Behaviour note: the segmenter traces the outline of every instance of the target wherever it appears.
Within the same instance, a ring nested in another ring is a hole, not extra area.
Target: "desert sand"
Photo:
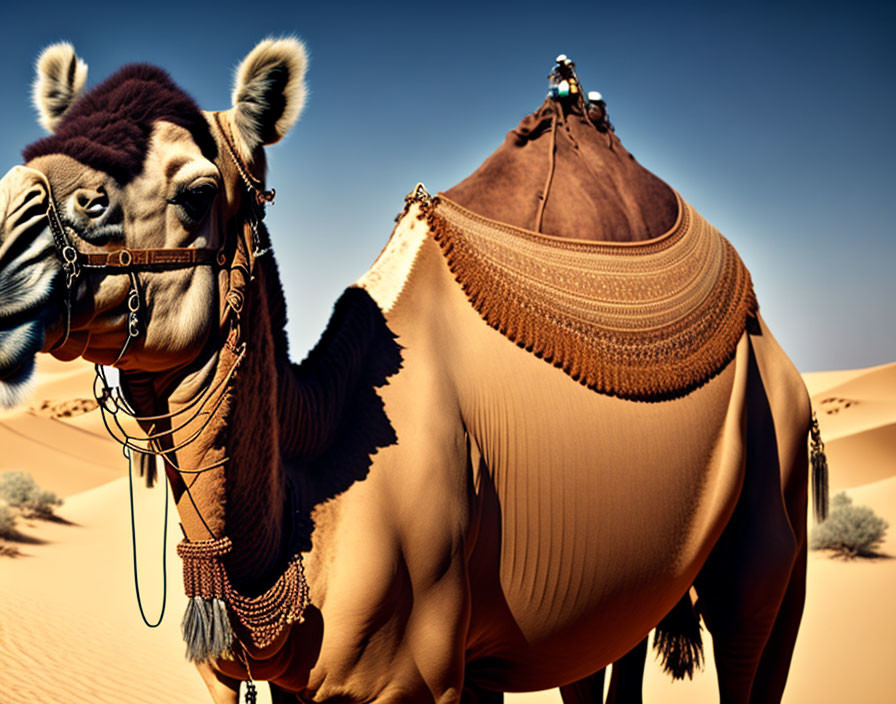
[[[0,557],[0,702],[7,704],[60,704],[79,701],[137,704],[211,701],[198,675],[184,659],[178,624],[184,607],[179,561],[173,550],[180,534],[173,505],[168,519],[167,566],[167,610],[160,628],[148,629],[141,620],[134,592],[126,463],[117,445],[107,436],[97,410],[91,410],[92,368],[78,363],[63,364],[42,357],[33,394],[22,407],[0,414],[0,471],[29,471],[41,485],[66,498],[57,521],[19,521],[20,540],[6,545],[19,551],[19,557]],[[852,701],[870,704],[896,701],[896,602],[896,559],[844,562],[810,552],[807,603],[784,700],[792,704]],[[896,363],[867,369],[804,374],[818,415],[830,462],[832,492],[846,489],[856,503],[869,505],[893,526],[882,549],[890,557],[896,554]],[[163,488],[146,489],[137,480],[135,491],[140,584],[148,619],[156,619],[162,599]],[[645,702],[717,702],[711,654],[705,669],[691,681],[671,683],[650,656],[644,684]],[[506,696],[508,704],[548,704],[562,701],[555,691]],[[258,701],[268,701],[264,686]]]

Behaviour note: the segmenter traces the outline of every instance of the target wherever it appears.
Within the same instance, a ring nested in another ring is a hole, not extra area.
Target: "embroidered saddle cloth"
[[[582,241],[540,234],[481,217],[439,194],[424,209],[426,220],[451,269],[475,309],[489,325],[520,346],[562,369],[572,378],[598,392],[636,400],[661,400],[686,394],[720,372],[732,357],[749,318],[758,311],[750,275],[731,244],[680,197],[678,220],[666,234],[647,241],[631,243]]]

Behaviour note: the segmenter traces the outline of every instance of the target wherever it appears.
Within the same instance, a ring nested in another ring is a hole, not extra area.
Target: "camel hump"
[[[609,119],[607,104],[601,92],[584,90],[575,72],[575,65],[566,55],[560,55],[550,76],[548,94],[541,106],[521,120],[518,126],[508,132],[504,141],[473,174],[445,192],[454,201],[481,215],[516,226],[569,238],[599,241],[642,241],[651,239],[668,230],[675,221],[677,210],[676,194],[666,183],[645,168],[625,149]]]

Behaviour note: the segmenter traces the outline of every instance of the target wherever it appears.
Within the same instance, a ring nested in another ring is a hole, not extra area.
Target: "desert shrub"
[[[27,501],[32,491],[37,485],[32,477],[22,472],[7,472],[0,476],[0,498],[4,499],[9,505],[21,508]]]
[[[810,546],[813,550],[830,550],[839,555],[849,558],[860,556],[873,556],[882,542],[889,524],[877,515],[868,506],[854,506],[851,499],[842,491],[831,500],[831,509],[826,520],[818,525],[812,532]]]
[[[830,506],[830,510],[837,510],[852,505],[852,499],[844,492],[840,492],[831,499]]]
[[[54,507],[62,504],[62,500],[54,493],[40,488],[31,475],[21,472],[6,472],[0,478],[0,498],[4,499],[9,505],[29,514],[42,517],[48,517],[53,515]]]
[[[12,537],[15,531],[15,515],[13,511],[7,503],[3,501],[0,501],[0,538],[8,538]]]

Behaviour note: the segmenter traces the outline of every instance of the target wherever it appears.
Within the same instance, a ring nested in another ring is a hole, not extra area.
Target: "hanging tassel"
[[[209,640],[210,648],[211,652],[226,654],[230,652],[233,639],[233,634],[227,611],[227,607],[224,601],[216,598],[211,600],[211,608],[212,612],[211,621],[211,628]]]
[[[185,592],[189,599],[182,623],[182,633],[186,646],[186,658],[194,662],[202,662],[228,656],[233,639],[233,635],[225,601],[225,588],[226,574],[219,558],[231,550],[231,541],[226,537],[218,540],[189,542],[183,540],[176,549],[183,561]]]
[[[176,549],[183,562],[185,593],[190,598],[182,623],[182,634],[187,645],[186,655],[189,660],[199,662],[230,656],[234,637],[230,619],[231,613],[246,630],[253,646],[263,649],[273,643],[286,626],[302,620],[304,610],[309,602],[308,586],[305,579],[301,555],[295,555],[284,571],[269,589],[257,596],[247,597],[237,592],[230,583],[220,558],[230,552],[232,545],[230,539],[226,537],[204,541],[182,541]]]
[[[146,454],[142,452],[137,454],[137,462],[139,470],[139,476],[145,477],[146,487],[153,488],[156,478],[156,454]]]
[[[674,679],[683,680],[685,676],[692,680],[695,669],[702,669],[704,656],[700,619],[691,602],[690,594],[686,592],[676,605],[660,622],[655,629],[653,646],[662,662],[663,670]]]
[[[815,520],[819,523],[824,521],[828,515],[829,495],[829,474],[827,461],[816,415],[813,410],[810,429],[810,454],[811,476]]]
[[[190,661],[200,662],[228,656],[233,639],[232,629],[227,615],[225,603],[221,599],[215,598],[208,600],[193,595],[189,600],[182,622],[182,634],[187,647],[186,656]]]

